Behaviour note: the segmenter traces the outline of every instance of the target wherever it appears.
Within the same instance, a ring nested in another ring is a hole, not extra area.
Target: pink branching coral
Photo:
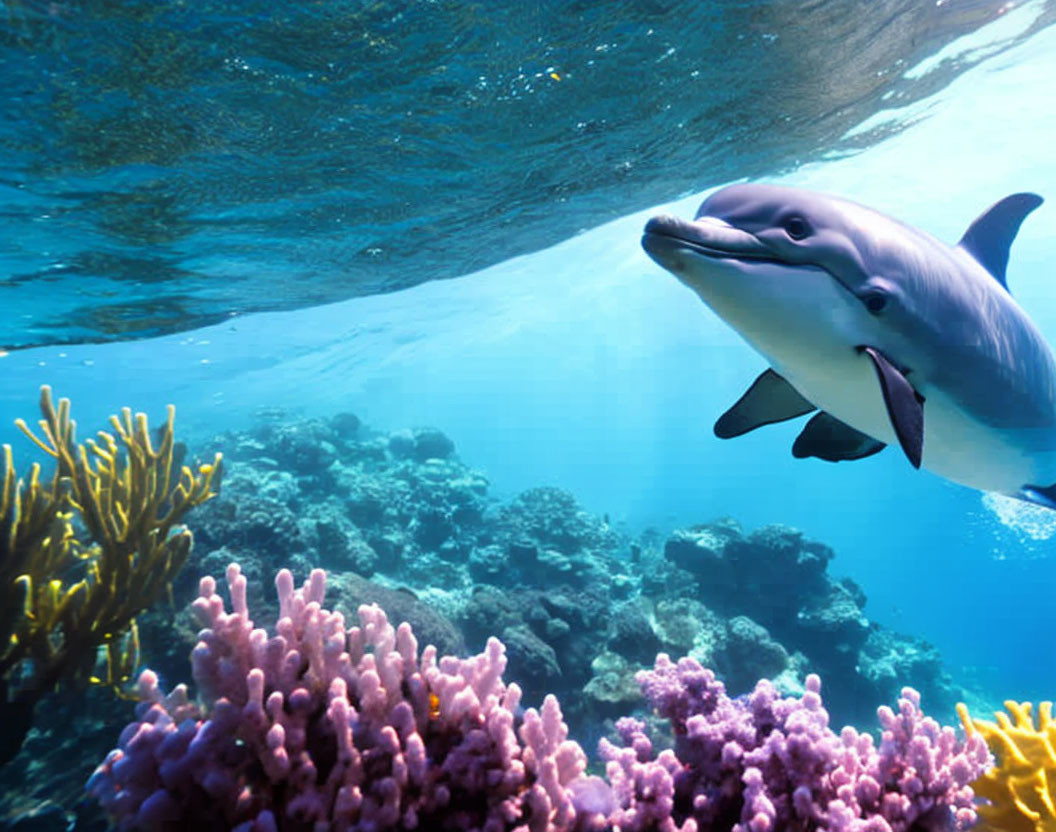
[[[585,774],[586,756],[568,736],[556,698],[548,696],[539,711],[527,709],[518,727],[520,689],[502,682],[506,661],[503,644],[491,638],[482,654],[466,659],[439,657],[431,646],[420,652],[409,624],[394,629],[378,606],[359,607],[359,625],[346,629],[343,615],[323,609],[325,574],[316,569],[300,590],[285,569],[276,578],[281,610],[274,637],[253,626],[246,603],[246,581],[235,564],[227,576],[234,611],[227,613],[212,578],[204,578],[194,609],[204,627],[191,659],[201,702],[191,702],[184,685],[163,696],[156,675],[146,670],[139,679],[139,714],[89,782],[89,789],[122,829],[264,832],[271,830],[459,830],[483,832],[845,832],[931,832],[966,828],[976,820],[971,783],[990,765],[985,741],[975,732],[965,740],[921,713],[918,693],[906,687],[896,709],[880,708],[881,742],[848,726],[839,735],[830,730],[817,676],[808,676],[802,697],[784,697],[765,679],[747,696],[731,699],[714,675],[690,658],[674,663],[664,654],[638,680],[648,702],[672,726],[674,746],[655,755],[643,721],[625,718],[616,724],[624,745],[600,742],[609,782]]]
[[[191,661],[202,704],[191,703],[184,685],[163,696],[154,673],[146,670],[139,679],[139,720],[129,725],[88,786],[122,829],[275,830],[463,830],[545,832],[589,828],[589,818],[576,820],[572,784],[581,789],[595,778],[582,777],[587,759],[578,744],[569,740],[556,698],[548,696],[540,711],[527,709],[518,732],[514,728],[521,690],[502,681],[506,660],[503,644],[492,638],[482,654],[464,660],[438,656],[431,645],[421,652],[408,623],[394,629],[377,606],[359,607],[359,625],[346,629],[343,615],[322,608],[326,575],[316,569],[302,588],[295,589],[291,572],[282,569],[276,579],[281,610],[274,637],[253,626],[246,603],[246,579],[234,563],[226,573],[234,611],[227,613],[212,578],[202,579],[194,609],[204,627]]]
[[[642,691],[658,714],[671,722],[676,744],[655,757],[643,722],[623,719],[618,725],[625,747],[602,741],[601,747],[616,805],[610,819],[620,832],[727,832],[768,832],[793,829],[838,832],[922,832],[967,828],[976,820],[970,783],[990,765],[986,746],[977,735],[959,742],[954,730],[922,715],[918,693],[905,687],[896,712],[886,706],[877,710],[883,733],[878,749],[871,736],[846,726],[839,735],[828,728],[828,715],[822,705],[819,677],[808,676],[804,696],[782,698],[771,683],[763,679],[749,696],[731,699],[713,673],[687,657],[676,664],[661,653],[653,670],[638,674]]]

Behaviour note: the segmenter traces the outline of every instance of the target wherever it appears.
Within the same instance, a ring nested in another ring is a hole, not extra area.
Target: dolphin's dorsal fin
[[[1010,247],[1025,217],[1042,204],[1043,199],[1036,194],[1024,192],[1008,196],[993,205],[971,224],[958,244],[971,254],[1007,291],[1006,272]]]

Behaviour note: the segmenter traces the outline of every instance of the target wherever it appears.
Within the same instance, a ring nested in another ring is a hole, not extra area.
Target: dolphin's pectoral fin
[[[1023,486],[1017,494],[1011,495],[1018,498],[1043,507],[1056,510],[1056,484],[1045,487],[1027,484]]]
[[[918,469],[921,465],[924,434],[923,410],[924,398],[911,385],[901,370],[894,366],[880,351],[868,346],[859,346],[858,351],[867,354],[872,361],[879,380],[890,420],[903,450],[913,466]]]
[[[831,462],[862,459],[877,453],[885,448],[885,444],[847,425],[825,412],[820,412],[810,420],[794,442],[792,452],[796,458],[816,457]]]
[[[714,427],[715,435],[723,439],[736,437],[762,426],[786,420],[809,413],[817,408],[800,394],[781,376],[770,368],[762,373],[736,403],[717,420]]]
[[[958,244],[971,254],[1007,291],[1006,272],[1010,247],[1025,217],[1042,204],[1043,199],[1034,193],[1018,193],[1009,196],[994,204],[971,224]]]

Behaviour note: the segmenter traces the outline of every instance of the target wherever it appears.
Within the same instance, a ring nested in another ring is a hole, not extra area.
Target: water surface
[[[991,52],[1007,48],[1050,22],[1052,9],[1042,8],[1028,27],[994,39],[982,50],[956,50],[940,62],[921,63],[954,40],[1004,16],[1014,5],[998,0],[791,0],[710,3],[682,0],[481,4],[470,2],[161,3],[24,0],[0,5],[0,104],[0,347],[117,340],[184,330],[254,311],[288,309],[382,292],[467,273],[550,244],[636,210],[736,178],[769,175],[827,155],[853,152],[905,127],[899,120],[848,136],[848,131],[875,113],[927,98]]]

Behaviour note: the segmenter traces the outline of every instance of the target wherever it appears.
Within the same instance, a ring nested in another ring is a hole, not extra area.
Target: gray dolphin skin
[[[729,439],[764,425],[814,413],[793,444],[793,455],[835,461],[866,458],[890,445],[899,445],[910,463],[958,483],[1056,508],[1056,360],[1041,334],[1008,291],[1005,276],[1010,247],[1024,218],[1043,202],[1037,194],[1017,193],[999,201],[975,220],[957,245],[951,246],[875,210],[841,198],[793,188],[740,183],[720,189],[704,201],[692,222],[663,214],[648,221],[641,242],[647,253],[693,291],[769,362],[768,368],[715,424],[715,435]]]

